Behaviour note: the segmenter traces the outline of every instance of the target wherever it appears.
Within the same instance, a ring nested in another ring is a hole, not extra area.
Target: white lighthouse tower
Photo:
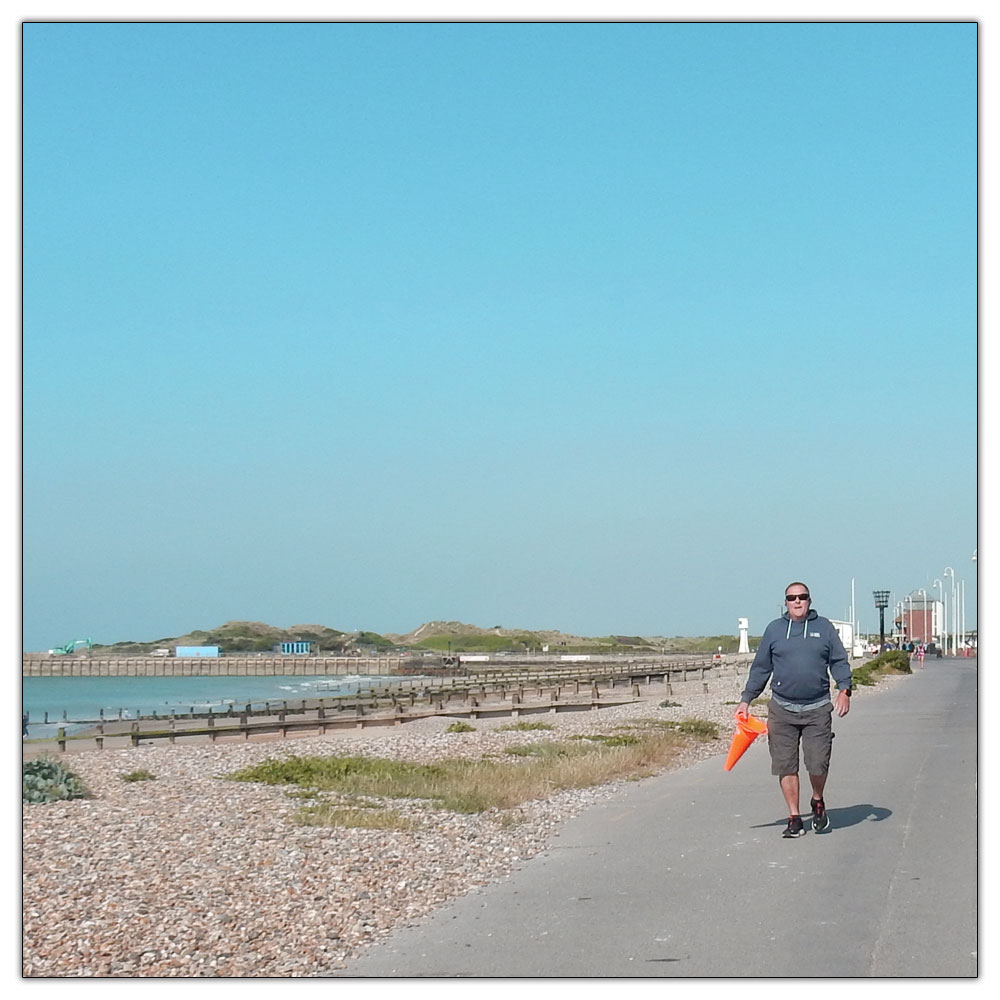
[[[750,653],[748,642],[748,633],[749,625],[748,618],[744,617],[738,618],[739,640],[739,644],[738,653]]]

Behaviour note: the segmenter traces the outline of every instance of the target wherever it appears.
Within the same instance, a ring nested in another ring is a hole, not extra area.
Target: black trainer
[[[820,799],[812,798],[810,804],[812,811],[812,826],[814,832],[819,833],[826,831],[830,826],[831,822],[826,810],[824,800]]]
[[[803,836],[806,832],[804,825],[800,816],[796,815],[789,818],[787,826],[782,835],[785,838],[793,838]]]

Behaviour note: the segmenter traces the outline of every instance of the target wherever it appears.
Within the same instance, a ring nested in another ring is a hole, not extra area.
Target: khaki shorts
[[[768,745],[772,762],[772,775],[781,776],[799,773],[799,747],[800,741],[807,774],[819,776],[828,774],[833,740],[832,721],[833,703],[800,713],[792,712],[779,705],[772,699],[768,710]]]

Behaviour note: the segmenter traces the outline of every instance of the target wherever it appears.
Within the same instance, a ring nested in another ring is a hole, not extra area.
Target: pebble
[[[472,733],[447,733],[448,719],[430,718],[387,729],[342,731],[322,736],[234,744],[166,745],[83,752],[67,756],[67,766],[82,778],[93,798],[23,807],[23,976],[28,977],[313,977],[332,972],[401,926],[415,924],[449,900],[502,879],[549,845],[561,822],[620,790],[622,782],[556,793],[506,814],[457,815],[417,802],[394,800],[392,808],[416,820],[415,830],[397,831],[299,826],[292,820],[300,801],[289,797],[287,787],[222,781],[220,777],[268,758],[329,754],[371,755],[419,762],[502,753],[509,746],[557,736],[551,731],[499,732],[511,719],[478,720]],[[693,742],[670,767],[682,767],[726,752],[742,675],[712,684],[712,694],[648,695],[639,703],[587,712],[544,715],[562,735],[605,733],[633,718],[705,719],[719,724],[720,739]],[[156,779],[126,783],[120,776],[143,767]],[[896,682],[897,676],[856,692],[863,698]],[[659,707],[667,699],[679,707]]]

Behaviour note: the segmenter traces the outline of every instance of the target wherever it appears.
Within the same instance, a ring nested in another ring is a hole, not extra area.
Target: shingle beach
[[[622,788],[618,781],[590,789],[562,792],[521,807],[515,821],[499,814],[455,815],[414,802],[393,805],[418,819],[418,828],[409,832],[299,826],[291,820],[300,803],[284,787],[218,780],[221,776],[269,758],[323,754],[380,756],[421,762],[502,752],[506,747],[565,734],[609,732],[630,718],[705,719],[718,723],[721,738],[691,745],[672,766],[681,767],[726,752],[744,676],[731,676],[703,693],[672,696],[679,707],[660,708],[665,695],[654,687],[640,702],[593,712],[546,715],[558,732],[497,732],[509,719],[482,720],[471,733],[445,733],[450,719],[430,718],[391,728],[344,731],[320,737],[111,749],[55,755],[84,780],[93,798],[23,807],[23,975],[33,977],[311,977],[333,971],[399,926],[416,923],[447,900],[503,878],[559,836],[559,823]],[[871,697],[900,679],[896,677],[857,691],[857,698]],[[156,779],[126,783],[120,776],[142,768]],[[767,754],[762,739],[747,752]]]

